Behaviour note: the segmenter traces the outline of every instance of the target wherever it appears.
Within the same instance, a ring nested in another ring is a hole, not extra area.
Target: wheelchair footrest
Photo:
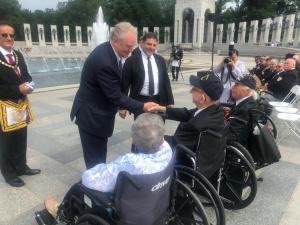
[[[40,211],[35,212],[35,218],[38,224],[41,225],[57,225],[57,222],[53,216],[45,209]]]

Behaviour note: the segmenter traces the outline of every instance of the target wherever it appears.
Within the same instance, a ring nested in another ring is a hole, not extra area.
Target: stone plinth
[[[281,42],[281,38],[282,26],[283,16],[278,16],[277,18],[276,16],[272,24],[272,37],[271,42],[275,44],[276,45]]]
[[[262,24],[261,28],[260,26],[260,31],[261,31],[259,43],[260,45],[264,45],[268,43],[269,42],[268,39],[270,30],[271,18],[266,18],[268,19],[263,19]]]
[[[284,24],[284,32],[283,41],[282,41],[284,46],[290,46],[288,45],[292,44],[293,38],[293,34],[295,18],[295,14],[292,14],[287,16]]]
[[[258,20],[253,20],[255,21],[251,21],[249,31],[249,35],[248,44],[255,44],[257,43],[257,39],[258,25]]]
[[[58,45],[57,29],[57,26],[55,25],[51,25],[50,27],[51,31],[51,35],[52,45],[53,47],[57,47]]]
[[[70,31],[69,26],[63,26],[64,36],[64,40],[65,46],[68,46],[69,48],[70,44]]]
[[[157,43],[159,43],[159,38],[160,34],[159,31],[159,27],[154,27],[154,33],[156,34],[157,38]]]
[[[30,48],[31,46],[32,48],[32,40],[31,29],[30,24],[24,23],[23,25],[24,29],[25,39],[26,47]]]
[[[245,43],[246,33],[246,27],[247,23],[245,22],[241,22],[239,23],[238,38],[238,43],[243,44]]]
[[[45,38],[44,25],[40,24],[37,24],[38,35],[39,45],[42,46],[46,46]]]
[[[223,37],[223,24],[219,24],[217,25],[216,34],[216,43],[222,43]]]
[[[75,26],[76,40],[77,47],[78,46],[82,46],[82,35],[81,26]]]
[[[88,45],[91,46],[92,44],[92,26],[88,26],[87,29],[87,35]]]
[[[236,23],[229,23],[228,26],[227,32],[227,36],[226,43],[230,44],[229,43],[234,41],[235,24]]]

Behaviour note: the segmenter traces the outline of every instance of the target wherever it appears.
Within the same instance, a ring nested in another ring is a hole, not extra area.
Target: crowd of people
[[[76,94],[70,116],[78,127],[86,169],[82,176],[82,182],[86,187],[103,192],[113,192],[118,174],[123,170],[133,174],[150,174],[164,169],[172,157],[172,148],[178,144],[182,144],[192,150],[196,149],[199,134],[206,130],[211,130],[226,136],[228,142],[236,141],[247,147],[247,139],[253,128],[249,111],[258,107],[256,101],[259,95],[268,100],[282,100],[292,87],[299,83],[299,56],[295,54],[288,54],[285,60],[281,61],[265,56],[255,58],[256,66],[247,74],[245,63],[238,59],[239,53],[236,49],[231,50],[228,57],[224,58],[213,70],[215,72],[196,76],[190,76],[191,94],[191,100],[196,106],[191,109],[175,107],[173,95],[165,61],[156,51],[157,47],[157,38],[155,34],[150,32],[143,35],[138,46],[135,50],[137,33],[135,29],[129,22],[119,22],[111,31],[110,40],[100,45],[93,50],[86,60],[83,69],[79,88]],[[0,147],[1,159],[0,163],[2,174],[9,185],[19,187],[25,184],[18,175],[34,175],[42,172],[37,169],[30,169],[26,163],[26,143],[27,125],[31,120],[31,110],[26,96],[32,92],[33,88],[30,84],[32,79],[28,73],[23,57],[18,51],[13,50],[14,36],[14,29],[9,23],[0,23],[0,105],[9,108],[16,108],[20,107],[25,110],[20,118],[12,123],[11,127],[7,127],[5,121],[10,119],[1,112]],[[124,119],[129,111],[134,114],[134,122],[132,128],[132,139],[133,145],[132,152],[118,158],[110,163],[106,163],[108,137],[112,137],[117,112]],[[210,177],[218,170],[224,160],[224,152],[216,152],[212,148],[211,152],[202,152],[200,158],[204,159],[203,165],[209,162],[209,168],[203,168],[205,176]],[[173,80],[177,81],[183,51],[176,47],[173,54],[172,71]],[[166,119],[175,120],[180,122],[173,136],[164,136],[164,123]],[[51,198],[46,201],[46,207],[53,215],[57,213],[59,204]],[[161,112],[163,117],[156,114]]]

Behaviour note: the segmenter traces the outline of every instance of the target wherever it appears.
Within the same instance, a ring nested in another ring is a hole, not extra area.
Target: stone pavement
[[[0,225],[35,225],[34,212],[43,208],[43,199],[51,194],[60,200],[71,185],[79,180],[84,169],[81,146],[77,128],[69,119],[69,114],[74,96],[78,86],[77,84],[60,87],[42,88],[37,90],[30,97],[31,102],[35,116],[35,121],[29,126],[28,145],[28,164],[33,168],[41,168],[42,174],[30,177],[22,176],[27,185],[21,188],[13,188],[8,186],[1,176],[0,181]],[[288,136],[281,144],[282,160],[278,163],[270,166],[259,172],[265,181],[258,183],[258,190],[257,195],[253,203],[243,210],[231,211],[226,210],[227,225],[300,225],[300,218],[298,214],[300,210],[300,159],[299,142],[292,136]],[[194,67],[207,68],[210,64],[210,57],[206,55],[198,56],[190,55],[183,65],[192,69],[183,73],[184,80],[171,84],[177,106],[193,107],[189,93],[190,87],[187,83],[189,75],[195,73]],[[108,161],[119,155],[129,151],[131,143],[130,136],[130,127],[133,121],[131,116],[123,120],[117,116],[115,129],[112,137],[109,141]],[[166,121],[167,134],[173,134],[178,123],[173,121]],[[245,58],[248,63],[253,59]]]

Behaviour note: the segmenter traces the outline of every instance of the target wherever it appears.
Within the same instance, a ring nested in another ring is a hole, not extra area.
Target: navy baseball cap
[[[255,90],[256,88],[256,83],[254,79],[251,75],[246,75],[242,77],[238,80],[235,82],[241,84],[250,88],[251,89]]]
[[[210,73],[206,73],[208,74],[197,75],[199,76],[191,75],[190,78],[190,84],[193,86],[203,90],[210,98],[214,100],[218,100],[220,97],[223,91],[223,86],[220,79],[217,76]]]

